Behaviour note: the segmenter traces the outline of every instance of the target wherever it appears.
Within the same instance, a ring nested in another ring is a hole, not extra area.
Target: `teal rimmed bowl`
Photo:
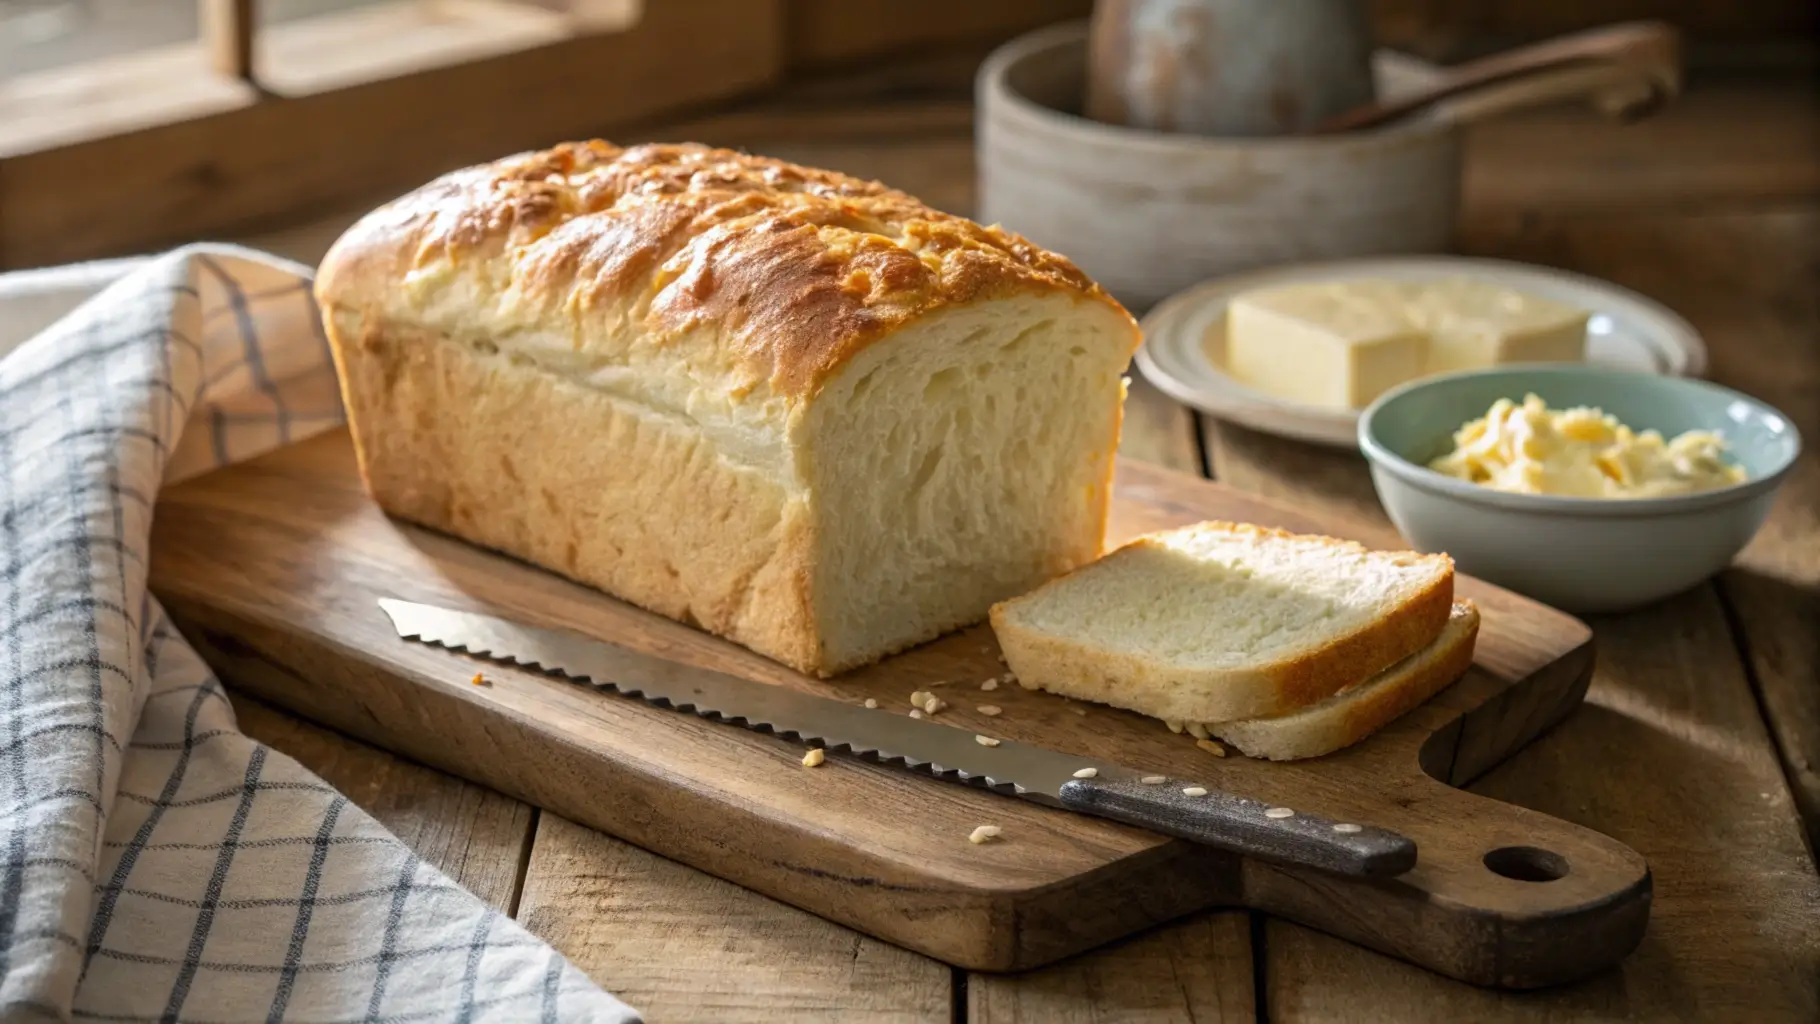
[[[1760,400],[1709,382],[1579,365],[1523,365],[1427,377],[1384,393],[1359,417],[1359,437],[1380,501],[1403,536],[1419,550],[1451,554],[1460,570],[1572,612],[1624,611],[1687,590],[1726,566],[1760,528],[1800,450],[1799,434],[1785,416]],[[1518,402],[1534,392],[1552,408],[1596,406],[1637,431],[1654,428],[1668,438],[1690,429],[1719,430],[1728,444],[1728,457],[1747,471],[1744,482],[1690,495],[1637,499],[1572,498],[1500,492],[1427,469],[1426,463],[1452,449],[1454,430],[1485,413],[1498,397]]]

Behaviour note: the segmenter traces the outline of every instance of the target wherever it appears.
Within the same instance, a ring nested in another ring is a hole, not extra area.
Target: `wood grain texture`
[[[173,488],[161,501],[154,537],[154,591],[225,678],[296,711],[857,928],[966,967],[1000,970],[1037,966],[1205,906],[1240,904],[1271,909],[1480,982],[1522,986],[1584,970],[1634,943],[1648,883],[1640,860],[1599,835],[1467,795],[1421,773],[1458,780],[1487,766],[1577,705],[1590,650],[1576,621],[1465,578],[1458,584],[1485,612],[1476,668],[1434,700],[1361,745],[1317,761],[1285,764],[1211,758],[1151,720],[1099,707],[1080,717],[1061,699],[1008,686],[991,694],[1003,717],[978,716],[982,695],[966,684],[1000,671],[986,629],[975,628],[826,684],[806,680],[741,650],[532,569],[385,519],[361,493],[344,434],[332,434]],[[953,724],[1134,765],[1341,820],[1366,820],[1402,831],[1421,845],[1423,864],[1391,886],[1359,884],[1256,863],[1114,825],[842,759],[808,772],[791,744],[609,697],[520,669],[487,669],[494,686],[473,687],[468,659],[397,639],[373,604],[383,595],[486,608],[533,622],[575,628],[677,659],[902,711],[907,692],[948,680]],[[1323,523],[1184,477],[1130,463],[1119,471],[1114,536],[1209,518],[1234,518],[1313,530]],[[1546,889],[1527,889],[1486,871],[1479,856],[1520,836],[1569,857],[1577,871]],[[982,820],[1002,825],[1011,839],[982,848],[964,840]]]
[[[28,266],[147,248],[254,227],[261,220],[415,186],[441,172],[559,139],[588,127],[602,128],[759,88],[781,74],[779,0],[667,0],[648,4],[638,27],[624,32],[586,36],[527,51],[350,88],[241,107],[224,113],[7,157],[0,165],[9,206],[0,245],[10,266]]]
[[[495,908],[510,915],[517,901],[520,872],[531,845],[536,810],[521,802],[304,721],[270,705],[234,691],[231,698],[240,728],[249,736],[291,756],[384,825],[420,857]]]
[[[1208,913],[1038,970],[1015,975],[970,975],[967,990],[967,1021],[971,1024],[1148,1024],[1190,1021],[1200,1024],[1249,1024],[1257,1020],[1248,915],[1241,912]]]
[[[811,67],[851,63],[915,48],[1007,39],[1029,29],[1055,22],[1086,17],[1092,6],[1088,0],[922,0],[912,5],[890,0],[788,0],[788,43],[792,67]]]
[[[1155,465],[1196,476],[1204,473],[1193,413],[1159,391],[1134,370],[1129,373],[1130,381],[1120,443],[1120,456]]]
[[[1720,584],[1799,809],[1805,819],[1811,844],[1820,849],[1820,674],[1820,340],[1820,201],[1811,200],[1748,211],[1715,210],[1668,217],[1534,220],[1525,232],[1485,231],[1476,244],[1500,254],[1553,263],[1611,279],[1664,300],[1697,326],[1712,349],[1712,378],[1769,401],[1789,417],[1808,443],[1797,467],[1786,483],[1768,522]],[[1820,172],[1819,145],[1810,160]]]
[[[1538,1014],[1574,1019],[1798,1020],[1820,1015],[1820,944],[1810,924],[1820,912],[1820,887],[1737,652],[1728,618],[1711,584],[1674,602],[1597,623],[1600,666],[1584,709],[1472,789],[1610,831],[1645,853],[1657,880],[1655,911],[1645,943],[1618,970],[1544,995],[1491,994],[1397,965],[1293,924],[1272,921],[1265,935],[1266,997],[1273,1018],[1286,1020],[1531,1019]],[[1797,351],[1812,344],[1812,273],[1813,212],[1546,220],[1521,231],[1485,230],[1477,252],[1545,262],[1611,278],[1666,300],[1710,334],[1717,377],[1783,404],[1799,426],[1820,411],[1811,398],[1820,375]],[[1763,535],[1724,581],[1799,796],[1820,718],[1802,713],[1816,676],[1810,638],[1820,620],[1807,552],[1816,547],[1811,464],[1796,477]],[[1363,519],[1375,502],[1360,458],[1271,438],[1208,421],[1206,445],[1221,480],[1292,501],[1300,508]]]
[[[933,1024],[950,1020],[952,971],[940,963],[860,934],[553,815],[545,813],[540,822],[519,913],[521,923],[564,954],[597,983],[637,1008],[654,1024],[867,1020],[903,1024]]]
[[[1708,587],[1659,607],[1597,623],[1602,662],[1585,708],[1473,787],[1477,791],[1608,830],[1644,852],[1656,876],[1656,900],[1650,928],[1640,948],[1616,970],[1545,993],[1513,994],[1470,988],[1362,951],[1295,925],[1273,921],[1267,933],[1267,998],[1274,1019],[1286,1021],[1394,1021],[1438,1019],[1483,1021],[1576,1020],[1798,1021],[1820,1018],[1820,932],[1820,890],[1712,590]]]

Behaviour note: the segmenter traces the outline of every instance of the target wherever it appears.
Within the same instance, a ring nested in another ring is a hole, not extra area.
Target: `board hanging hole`
[[[1487,869],[1502,877],[1528,882],[1548,882],[1560,879],[1569,873],[1569,865],[1565,858],[1550,851],[1528,846],[1511,846],[1495,849],[1484,855],[1483,862]]]

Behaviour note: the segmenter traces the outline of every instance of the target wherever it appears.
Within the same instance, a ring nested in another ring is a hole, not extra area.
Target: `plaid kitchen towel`
[[[146,592],[147,546],[153,501],[160,486],[331,428],[342,420],[333,370],[310,296],[308,269],[237,248],[197,247],[142,261],[0,277],[0,1021],[537,1020],[636,1022],[637,1014],[592,984],[561,955],[424,863],[370,817],[295,762],[241,735],[219,684]]]

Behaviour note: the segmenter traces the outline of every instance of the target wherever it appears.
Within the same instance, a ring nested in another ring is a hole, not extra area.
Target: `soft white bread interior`
[[[1431,644],[1371,679],[1307,707],[1279,716],[1209,724],[1205,726],[1212,734],[1250,756],[1280,761],[1318,757],[1357,743],[1423,703],[1462,676],[1471,665],[1480,621],[1479,613],[1471,601],[1457,601],[1447,622]]]
[[[526,154],[448,175],[368,215],[332,247],[316,283],[365,484],[386,512],[527,560],[821,675],[861,665],[983,617],[990,606],[1099,555],[1123,403],[1122,373],[1140,337],[1130,315],[1068,262],[1011,234],[941,213],[876,183],[700,145],[621,148],[597,142]]]
[[[1022,596],[993,606],[990,620],[1009,664],[1022,685],[1071,697],[1101,702],[1171,721],[1210,723],[1277,715],[1314,703],[1381,672],[1431,643],[1449,617],[1453,593],[1453,565],[1448,556],[1368,551],[1356,543],[1233,523],[1209,522],[1139,538],[1105,557]]]

